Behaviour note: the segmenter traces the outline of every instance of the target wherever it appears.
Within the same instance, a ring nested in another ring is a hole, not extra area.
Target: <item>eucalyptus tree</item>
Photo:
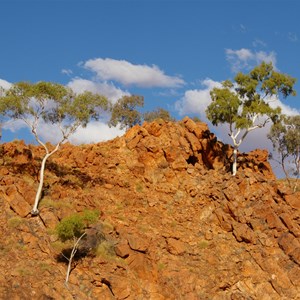
[[[212,101],[206,110],[207,118],[211,121],[213,125],[217,125],[225,123],[229,124],[229,135],[232,140],[234,149],[233,154],[233,160],[232,173],[236,176],[237,166],[237,153],[240,146],[248,134],[252,131],[266,126],[268,122],[276,120],[282,111],[279,107],[272,107],[270,104],[273,99],[281,96],[285,98],[290,95],[295,95],[296,93],[293,87],[297,80],[288,75],[275,71],[272,64],[263,62],[262,64],[256,67],[247,74],[239,73],[235,77],[234,82],[228,80],[224,82],[222,88],[215,88],[210,92]]]
[[[162,108],[158,108],[152,111],[146,112],[145,112],[143,116],[144,121],[151,122],[155,120],[156,119],[162,119],[166,121],[175,121],[175,120],[171,115],[169,111]]]
[[[4,91],[0,97],[1,109],[2,113],[8,118],[15,120],[22,120],[28,125],[37,142],[44,148],[45,154],[41,163],[39,183],[31,215],[35,215],[39,214],[38,206],[41,196],[43,186],[45,166],[47,159],[56,152],[65,141],[80,127],[85,127],[91,119],[98,119],[102,111],[109,110],[109,105],[108,100],[103,96],[87,92],[80,94],[76,94],[70,89],[62,85],[56,83],[46,82],[31,83],[27,82],[20,82],[15,84],[9,89]],[[56,125],[59,140],[51,150],[48,144],[42,141],[39,131],[42,121],[48,124]]]
[[[300,115],[289,116],[283,115],[279,121],[273,124],[269,133],[268,137],[272,142],[274,150],[279,154],[280,159],[279,161],[285,174],[290,186],[292,187],[292,184],[290,180],[290,175],[286,167],[286,164],[289,163],[293,170],[293,174],[298,180],[300,176]],[[296,189],[297,187],[297,180],[293,188]]]
[[[141,124],[142,120],[142,115],[137,109],[137,107],[143,107],[144,103],[144,98],[141,96],[135,95],[132,95],[128,96],[124,96],[116,102],[112,108],[111,118],[109,124],[109,126],[117,126],[119,123],[121,129],[127,129],[137,124]]]

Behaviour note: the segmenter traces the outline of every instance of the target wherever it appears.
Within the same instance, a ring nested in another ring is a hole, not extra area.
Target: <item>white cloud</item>
[[[4,89],[8,89],[13,85],[11,83],[5,80],[1,79],[0,80],[0,87],[2,87]]]
[[[120,130],[118,127],[114,127],[110,128],[107,124],[101,121],[91,121],[85,128],[81,127],[72,135],[71,134],[70,138],[67,140],[74,144],[84,144],[95,143],[115,138],[115,137],[120,136],[124,134],[124,130]],[[48,141],[52,143],[57,143],[62,137],[59,130],[56,125],[48,124],[42,121],[41,121],[38,128],[38,133],[43,140]]]
[[[70,76],[74,73],[73,72],[71,69],[62,69],[61,72],[63,74]]]
[[[75,132],[76,133],[69,138],[70,142],[74,144],[82,144],[99,142],[109,140],[114,138],[118,136],[122,136],[125,132],[125,130],[122,130],[118,127],[112,127],[110,128],[106,123],[93,121],[88,124],[86,128],[80,128]]]
[[[109,140],[119,136],[123,135],[125,131],[120,129],[119,126],[110,128],[107,124],[102,121],[92,121],[84,128],[80,127],[74,134],[70,136],[69,141],[74,144],[81,144],[94,143]],[[42,141],[47,142],[54,144],[58,143],[62,139],[62,135],[57,125],[53,124],[46,123],[41,119],[37,128],[37,132]],[[24,128],[29,128],[25,122],[21,120],[17,120],[15,121],[8,121],[3,124],[2,129],[8,130],[12,132],[16,132]]]
[[[123,96],[128,95],[130,95],[130,93],[126,91],[124,91],[119,88],[115,87],[112,83],[102,82],[97,82],[80,78],[74,78],[66,85],[68,86],[76,93],[83,93],[84,91],[88,91],[101,94],[105,96],[114,103]]]
[[[200,83],[205,87],[202,89],[187,90],[184,95],[182,99],[181,99],[175,103],[175,108],[180,115],[191,114],[199,114],[202,120],[206,119],[205,113],[206,107],[211,103],[210,91],[215,87],[221,87],[221,83],[214,81],[211,79],[207,78]]]
[[[275,69],[276,67],[277,60],[276,56],[276,53],[273,51],[272,51],[269,53],[262,51],[260,51],[255,53],[255,59],[257,64],[264,62],[268,63],[272,62],[272,63]]]
[[[254,47],[266,47],[267,45],[265,42],[259,39],[255,39],[252,44]]]
[[[20,119],[16,119],[18,120],[10,120],[6,121],[1,125],[3,129],[8,130],[14,133],[23,128],[24,128],[28,127],[24,121]]]
[[[107,58],[105,59],[99,58],[90,60],[84,63],[84,67],[92,71],[96,72],[99,79],[104,80],[113,80],[118,82],[126,86],[131,85],[148,88],[153,87],[178,87],[184,85],[184,80],[179,77],[175,76],[169,76],[167,75],[155,65],[150,66],[146,65],[136,65],[129,62],[125,60],[118,60]]]
[[[227,49],[225,50],[226,56],[227,61],[229,62],[231,66],[231,70],[235,73],[240,71],[244,69],[249,69],[263,62],[270,63],[271,61],[273,65],[276,70],[276,62],[277,64],[276,53],[272,51],[268,53],[264,51],[259,51],[255,52],[248,49],[243,48],[238,50]]]
[[[281,108],[281,112],[286,115],[290,116],[299,115],[300,113],[300,111],[295,108],[293,108],[286,104],[281,101],[278,97],[274,95],[267,100],[269,104],[272,108],[280,107]]]

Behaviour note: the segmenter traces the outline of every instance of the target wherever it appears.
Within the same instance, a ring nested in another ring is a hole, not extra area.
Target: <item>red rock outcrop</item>
[[[29,213],[34,200],[40,161],[43,154],[42,148],[18,142],[3,144],[0,171],[0,226],[1,230],[0,263],[0,296],[5,299],[112,299],[300,299],[300,192],[293,193],[278,183],[267,160],[267,151],[257,150],[238,156],[238,175],[233,177],[230,172],[232,148],[219,142],[204,123],[196,123],[185,117],[181,122],[173,123],[160,120],[133,127],[122,137],[103,143],[81,146],[66,144],[47,163],[43,197],[40,203],[40,217],[31,217]],[[82,211],[87,208],[100,210],[98,225],[92,230],[104,237],[97,250],[77,261],[71,273],[69,287],[64,286],[66,264],[58,259],[61,249],[53,230],[62,218],[72,213]]]

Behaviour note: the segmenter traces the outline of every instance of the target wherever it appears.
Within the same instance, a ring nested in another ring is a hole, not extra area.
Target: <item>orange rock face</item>
[[[44,154],[42,148],[18,142],[3,144],[0,166],[0,232],[1,236],[0,255],[0,299],[73,299],[74,294],[79,299],[299,299],[300,291],[300,199],[299,192],[294,193],[278,184],[268,161],[268,154],[264,149],[238,155],[238,172],[236,177],[231,176],[232,148],[220,142],[204,123],[196,123],[187,117],[175,123],[160,120],[131,128],[124,136],[104,143],[81,146],[66,144],[47,162],[43,195],[39,205],[40,216],[31,218],[30,211],[33,203],[39,175],[39,164]],[[63,247],[57,240],[54,228],[63,217],[86,209],[96,209],[101,213],[97,224],[88,230],[88,237],[81,246],[86,252],[76,259],[71,273],[68,289],[64,284],[66,264],[61,255]]]

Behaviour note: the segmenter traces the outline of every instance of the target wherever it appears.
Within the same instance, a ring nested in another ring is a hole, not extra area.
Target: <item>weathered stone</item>
[[[131,234],[127,236],[127,238],[128,242],[131,249],[142,252],[146,252],[148,248],[151,241],[149,238],[143,237],[139,235],[135,234]]]
[[[243,242],[241,241],[248,243],[256,244],[256,239],[255,235],[251,229],[245,224],[244,224],[237,223],[233,225],[234,231],[233,229],[233,233],[236,238],[238,242]]]
[[[142,135],[136,135],[133,139],[127,142],[127,145],[128,149],[134,149],[142,138]]]
[[[115,246],[115,251],[116,255],[120,256],[121,258],[125,258],[129,256],[131,252],[131,250],[128,244],[128,241],[124,240],[126,241],[123,241],[119,243]]]
[[[142,280],[149,279],[154,279],[153,276],[154,275],[152,270],[153,268],[150,263],[149,259],[147,258],[145,254],[139,252],[135,252],[126,259],[126,262],[135,273],[138,274],[139,278],[144,279]]]
[[[297,193],[285,195],[284,197],[287,203],[292,207],[296,209],[300,209],[300,192],[297,192]]]
[[[282,213],[280,216],[280,218],[288,229],[292,233],[297,237],[300,237],[300,228],[298,224],[291,219],[290,214],[286,213]]]
[[[300,244],[298,240],[291,234],[286,232],[287,233],[284,233],[279,237],[278,242],[279,245],[284,251],[287,255],[291,254],[295,249],[300,248]]]
[[[195,134],[198,139],[202,138],[203,131],[204,132],[208,130],[208,128],[207,124],[200,122],[202,123],[195,123],[194,121],[187,117],[186,116],[183,120],[183,122],[188,130],[193,133]]]
[[[176,159],[171,165],[172,169],[179,171],[184,170],[186,170],[188,167],[187,161],[182,157],[180,157]]]
[[[186,247],[184,243],[179,240],[172,238],[168,238],[167,241],[167,248],[170,253],[176,255],[181,255],[185,253],[186,249]]]
[[[19,164],[18,142],[4,144],[3,165],[0,165],[0,243],[0,293],[4,299],[73,299],[75,294],[78,299],[228,299],[260,299],[265,300],[296,299],[300,293],[299,264],[300,259],[298,209],[299,195],[281,187],[268,166],[266,153],[239,154],[238,176],[231,176],[230,169],[232,147],[221,143],[205,124],[185,118],[183,122],[167,122],[159,120],[129,129],[125,135],[110,141],[91,145],[77,146],[66,143],[46,164],[44,199],[56,202],[51,209],[41,204],[39,216],[25,218],[12,212],[10,201],[18,194],[28,204],[34,197],[28,195],[35,191],[40,161],[45,153],[43,148],[38,146],[28,146],[34,159],[28,160],[25,166]],[[99,219],[103,241],[96,247],[93,232],[97,228],[88,223],[87,236],[82,242],[74,259],[68,290],[64,285],[66,270],[66,261],[61,254],[68,256],[73,240],[63,245],[59,243],[53,229],[61,219],[76,212],[82,213],[85,209],[102,210]],[[179,162],[183,164],[179,169],[172,169]],[[94,249],[85,256],[83,249]]]
[[[31,209],[30,205],[24,199],[20,194],[16,193],[15,193],[10,200],[9,203],[13,211],[14,211],[19,215],[22,217],[25,217],[30,213]]]
[[[162,131],[162,125],[165,123],[163,122],[153,122],[149,124],[149,126],[144,127],[148,130],[149,134],[154,135],[152,136],[159,137],[161,135]]]
[[[185,136],[187,140],[188,141],[191,148],[194,152],[201,150],[202,150],[201,142],[200,144],[199,138],[198,138],[193,134],[189,132],[187,132]]]
[[[171,163],[175,161],[178,157],[179,156],[181,155],[180,151],[176,148],[169,146],[171,147],[167,147],[163,149],[165,157],[168,163]]]
[[[58,222],[58,219],[54,212],[48,209],[41,209],[40,212],[40,216],[47,228],[53,229],[57,226]]]
[[[130,281],[129,283],[128,278],[119,276],[110,276],[108,281],[107,282],[110,286],[114,296],[115,296],[116,299],[121,300],[125,299],[129,297],[131,292]]]
[[[281,221],[279,217],[277,216],[275,212],[271,212],[266,216],[266,220],[268,224],[271,229],[278,229],[276,230],[281,231],[285,230],[285,226],[284,225]]]

